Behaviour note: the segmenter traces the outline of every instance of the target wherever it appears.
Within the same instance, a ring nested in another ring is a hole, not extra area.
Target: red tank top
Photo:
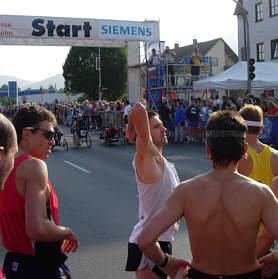
[[[21,164],[21,162],[30,157],[32,157],[28,154],[24,154],[14,159],[14,167],[7,180],[5,184],[5,188],[0,194],[0,227],[2,238],[2,244],[7,251],[14,252],[30,255],[34,255],[34,242],[28,237],[26,233],[25,214],[25,199],[18,193],[15,182],[15,175],[17,167]],[[58,225],[58,202],[57,197],[54,190],[49,181],[48,183],[51,191],[50,196],[46,203],[49,203],[50,208],[51,218],[54,223]]]

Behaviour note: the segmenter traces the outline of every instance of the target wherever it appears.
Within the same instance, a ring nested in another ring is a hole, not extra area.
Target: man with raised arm
[[[179,179],[173,164],[169,163],[162,154],[163,146],[167,144],[166,129],[163,125],[156,112],[147,112],[144,106],[140,103],[136,103],[129,114],[128,121],[127,136],[131,142],[136,142],[136,153],[132,164],[135,171],[135,176],[137,184],[139,199],[139,221],[133,230],[129,239],[128,250],[128,257],[126,267],[126,271],[136,271],[136,278],[153,279],[166,278],[168,275],[161,271],[157,265],[147,259],[145,255],[139,249],[137,243],[138,236],[149,219],[159,210],[173,190],[179,183]],[[171,227],[158,235],[158,240],[163,251],[171,254],[172,250],[171,241],[173,241],[173,234],[177,229],[177,224],[173,223]]]
[[[242,118],[233,111],[218,111],[211,115],[206,126],[206,153],[212,165],[212,170],[206,173],[185,181],[179,185],[160,210],[145,226],[138,238],[138,245],[146,256],[156,264],[162,266],[164,271],[174,278],[177,272],[177,259],[162,252],[159,245],[156,241],[159,235],[183,216],[186,220],[192,253],[192,259],[191,266],[188,272],[188,277],[192,279],[206,279],[235,278],[254,278],[261,279],[261,272],[256,257],[256,249],[257,231],[261,222],[278,238],[278,202],[269,187],[238,173],[237,168],[238,162],[245,153],[247,149],[245,138],[247,127]]]
[[[73,231],[69,228],[58,224],[58,201],[54,190],[48,179],[48,172],[46,163],[44,161],[50,156],[52,147],[55,143],[54,138],[54,127],[56,123],[55,116],[49,111],[36,105],[30,105],[19,108],[13,120],[17,134],[18,146],[18,151],[15,156],[14,167],[7,180],[4,189],[0,194],[0,225],[2,240],[2,244],[8,252],[5,257],[3,270],[7,279],[20,279],[24,278],[33,279],[45,279],[70,278],[70,274],[68,269],[64,264],[67,257],[65,253],[76,250],[79,244],[77,237]]]

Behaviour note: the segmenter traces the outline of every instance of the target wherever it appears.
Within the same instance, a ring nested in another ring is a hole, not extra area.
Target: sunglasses
[[[54,138],[55,134],[55,132],[53,131],[48,130],[40,128],[34,127],[24,127],[33,131],[31,132],[34,133],[39,130],[39,131],[43,131],[44,133],[41,134],[48,140],[52,140]]]

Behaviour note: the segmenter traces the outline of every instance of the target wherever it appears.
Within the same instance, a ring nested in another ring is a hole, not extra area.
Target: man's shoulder
[[[46,167],[46,163],[42,160],[39,159],[32,156],[31,156],[27,158],[18,166],[17,173],[27,177],[27,176],[33,177],[34,174],[39,171],[39,172],[48,167]],[[30,175],[31,173],[31,176]]]

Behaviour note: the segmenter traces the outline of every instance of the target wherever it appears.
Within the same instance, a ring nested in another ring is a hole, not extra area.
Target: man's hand
[[[72,252],[74,253],[78,247],[79,246],[79,242],[77,236],[73,233],[75,232],[71,232],[71,234],[64,240],[63,241],[61,248],[62,252],[67,253]]]
[[[267,278],[269,278],[271,277],[278,272],[278,262],[275,261],[275,257],[273,257],[274,253],[278,255],[278,254],[277,250],[276,252],[273,252],[259,259],[260,268],[261,268],[263,276]]]
[[[175,279],[177,275],[177,273],[181,270],[179,269],[183,269],[183,278],[187,278],[187,267],[190,267],[190,262],[186,260],[182,259],[176,259],[174,265],[168,273],[169,276],[173,279]]]

